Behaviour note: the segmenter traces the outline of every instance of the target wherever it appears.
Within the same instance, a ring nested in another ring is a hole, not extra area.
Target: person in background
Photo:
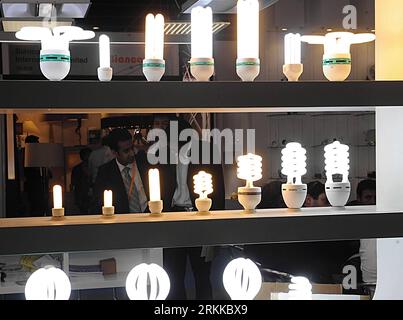
[[[79,208],[81,214],[87,214],[89,208],[90,196],[89,191],[90,193],[91,178],[89,169],[88,164],[88,160],[90,156],[91,152],[91,148],[84,148],[80,150],[80,156],[81,162],[72,169],[71,180],[72,189],[74,193],[74,198],[76,206]]]
[[[115,207],[115,213],[141,213],[147,211],[148,193],[147,195],[148,188],[142,184],[147,175],[147,166],[145,157],[135,155],[132,135],[127,129],[117,128],[112,131],[108,137],[109,146],[116,158],[99,167],[94,186],[94,193],[92,210],[94,214],[101,213],[101,209],[103,204],[103,195],[105,190],[112,190],[113,196],[113,203]]]
[[[262,199],[258,206],[257,207],[258,209],[279,208],[285,208],[286,206],[283,199],[281,191],[282,182],[280,181],[271,181],[263,186],[262,189]]]
[[[318,181],[312,181],[307,184],[307,195],[304,206],[307,207],[324,207],[329,206],[329,204],[325,191],[325,186],[322,182]]]
[[[104,136],[101,141],[101,146],[97,149],[91,152],[91,153],[88,160],[88,167],[90,172],[91,180],[91,184],[95,183],[99,167],[115,158],[114,154],[110,148],[108,142],[108,136]]]

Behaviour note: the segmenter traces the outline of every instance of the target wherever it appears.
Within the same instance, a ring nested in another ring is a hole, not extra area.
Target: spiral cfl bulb
[[[300,184],[302,183],[301,179],[302,175],[306,175],[306,150],[302,147],[300,143],[292,142],[294,143],[288,143],[281,153],[282,153],[282,174],[287,175],[287,184]]]
[[[201,199],[207,198],[207,196],[213,192],[212,177],[212,175],[207,173],[203,171],[201,171],[193,177],[194,183],[194,192],[199,195]]]
[[[343,177],[341,182],[348,182],[348,175],[350,167],[349,164],[349,148],[347,145],[341,144],[338,140],[324,147],[325,153],[325,168],[327,180],[329,182],[333,182],[333,174],[341,174]]]
[[[259,269],[254,262],[249,259],[242,258],[238,258],[231,261],[226,267],[223,274],[223,284],[226,291],[229,295],[232,300],[253,300],[259,292],[261,287],[262,281],[262,277]]]
[[[310,282],[307,278],[303,277],[292,277],[291,279],[291,283],[289,286],[289,291],[288,296],[290,300],[312,300],[312,286]]]
[[[248,153],[247,155],[239,156],[237,160],[238,169],[237,170],[237,177],[240,179],[246,180],[246,187],[253,187],[253,182],[260,180],[262,177],[262,157],[254,154]]]

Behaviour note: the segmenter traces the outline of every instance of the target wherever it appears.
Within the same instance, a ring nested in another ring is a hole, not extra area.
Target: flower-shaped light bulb
[[[40,62],[40,67],[41,71],[46,78],[53,81],[59,81],[65,78],[68,74],[70,70],[70,59],[69,42],[75,40],[84,40],[93,38],[96,34],[92,31],[87,31],[75,26],[61,26],[51,29],[44,27],[24,27],[16,33],[16,37],[21,40],[36,41],[41,41]]]
[[[331,205],[337,207],[341,207],[346,204],[350,195],[351,187],[348,177],[350,167],[349,164],[349,146],[342,144],[338,141],[334,141],[334,142],[324,147],[325,155],[325,168],[327,180],[325,186],[326,195]],[[333,177],[336,173],[342,176],[341,181],[335,182]]]
[[[286,76],[289,81],[297,81],[301,75],[303,71],[303,65],[301,62],[301,36],[298,32],[297,34],[290,33],[285,35],[284,42],[284,50],[285,56],[283,68],[283,72]]]
[[[374,33],[364,33],[356,34],[349,32],[332,32],[322,36],[302,36],[301,40],[310,44],[319,44],[324,45],[323,68],[324,74],[329,81],[344,81],[349,75],[351,71],[351,56],[350,49],[351,45],[364,43],[374,41],[376,37]]]
[[[261,287],[262,281],[262,277],[259,269],[254,262],[249,259],[242,258],[238,258],[231,261],[226,267],[223,274],[223,284],[226,291],[229,295],[232,300],[253,300],[259,292]]]
[[[199,173],[193,176],[194,184],[194,192],[199,195],[199,198],[195,200],[196,207],[200,213],[208,213],[210,209],[212,204],[212,200],[208,198],[208,195],[212,193],[213,191],[212,179],[212,175],[204,171],[200,171]]]
[[[113,71],[111,67],[110,66],[110,40],[108,36],[104,34],[102,34],[99,38],[99,49],[100,65],[97,71],[98,75],[98,79],[101,81],[109,81],[112,79]]]
[[[191,10],[191,52],[190,69],[192,74],[196,79],[198,81],[208,81],[214,72],[213,45],[213,20],[213,16],[211,7],[205,7],[197,6]]]
[[[133,268],[129,273],[126,279],[126,291],[130,300],[165,300],[169,294],[170,288],[170,282],[169,277],[165,270],[159,265],[152,263],[151,264],[141,263]]]
[[[47,266],[37,270],[29,277],[25,286],[25,294],[26,300],[68,300],[70,296],[71,290],[71,286],[70,281],[66,274],[62,270],[57,268],[53,266]]]
[[[289,289],[288,298],[291,300],[312,300],[312,286],[310,282],[307,278],[303,277],[292,277],[291,280],[291,284],[289,285]]]
[[[237,5],[237,49],[238,55],[236,63],[236,70],[239,77],[244,81],[253,81],[259,74],[260,70],[259,47],[259,0],[238,0]]]
[[[261,200],[261,188],[253,186],[253,182],[260,180],[262,177],[262,157],[254,154],[248,153],[247,155],[239,156],[237,160],[238,167],[237,172],[237,177],[240,179],[246,180],[246,187],[238,187],[238,200],[247,212],[253,212]]]
[[[307,185],[302,183],[301,177],[306,174],[306,150],[302,147],[300,143],[293,142],[287,144],[285,148],[282,151],[282,174],[287,175],[287,182],[282,185],[282,192],[283,198],[288,208],[295,209],[301,208],[305,200],[307,193]]]
[[[164,16],[161,14],[154,15],[150,13],[146,16],[145,37],[145,58],[143,61],[143,72],[146,77],[148,81],[159,81],[165,72],[164,47]]]

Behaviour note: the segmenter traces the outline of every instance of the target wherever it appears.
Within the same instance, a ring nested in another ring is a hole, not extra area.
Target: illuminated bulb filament
[[[238,0],[237,5],[237,29],[238,35],[237,39],[238,53],[238,59],[247,58],[259,58],[259,0]]]
[[[112,207],[112,202],[113,204],[112,197],[112,191],[110,190],[105,190],[104,193],[104,207]]]
[[[212,45],[213,45],[212,30],[213,19],[212,18],[212,9],[209,7],[204,8],[200,6],[191,9],[191,58],[212,58],[213,54]]]
[[[150,201],[157,201],[161,200],[160,189],[160,181],[159,170],[157,169],[150,169],[149,172],[149,185]]]
[[[349,146],[342,144],[338,141],[336,141],[324,147],[325,153],[325,165],[326,175],[328,182],[333,182],[333,174],[341,174],[343,177],[341,182],[348,182],[348,176],[350,167],[349,164]]]
[[[53,197],[54,205],[53,207],[57,209],[62,208],[62,187],[59,185],[55,185],[53,188]]]
[[[262,157],[249,153],[249,154],[238,157],[237,162],[238,166],[237,173],[237,177],[240,179],[246,180],[246,187],[253,187],[253,182],[262,179]]]
[[[302,148],[301,144],[293,142],[294,143],[288,143],[282,151],[282,174],[287,175],[287,184],[302,184],[301,179],[302,175],[306,174],[306,149]]]
[[[210,195],[213,191],[212,179],[212,175],[207,173],[201,170],[198,174],[194,175],[193,179],[194,181],[194,192],[199,195],[201,199],[206,199],[209,193]]]
[[[299,33],[297,34],[290,33],[286,35],[284,40],[285,44],[284,50],[285,52],[285,64],[301,64],[301,36]]]
[[[145,59],[158,59],[162,60],[164,55],[164,16],[158,13],[155,17],[151,13],[146,16],[146,23],[145,46]]]

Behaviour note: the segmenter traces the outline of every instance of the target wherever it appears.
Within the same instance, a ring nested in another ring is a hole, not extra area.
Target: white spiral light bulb
[[[165,300],[169,294],[170,288],[170,282],[169,277],[165,270],[157,264],[151,263],[152,264],[141,263],[133,268],[129,273],[126,279],[126,291],[130,300]]]
[[[262,177],[262,157],[251,153],[246,154],[248,155],[239,156],[237,160],[238,167],[237,172],[237,177],[240,179],[246,180],[246,187],[253,187],[253,182],[260,180]]]
[[[194,175],[193,179],[194,181],[194,192],[199,195],[201,199],[203,199],[207,198],[207,196],[213,192],[212,177],[212,175],[201,170],[198,174]]]
[[[310,282],[307,278],[303,277],[292,277],[291,279],[291,283],[289,286],[289,291],[288,295],[290,300],[312,300],[312,286]]]
[[[226,267],[223,274],[223,284],[226,291],[229,295],[232,300],[253,300],[259,292],[261,287],[262,281],[262,277],[259,269],[254,262],[249,259],[242,258],[238,258],[231,261]]]
[[[282,151],[282,173],[287,176],[287,184],[302,184],[301,176],[306,174],[306,150],[302,147],[300,143],[293,142],[287,144],[285,148]]]
[[[25,294],[26,300],[68,300],[70,296],[71,290],[71,286],[70,281],[64,271],[53,266],[47,266],[37,270],[29,277],[25,286]]]

